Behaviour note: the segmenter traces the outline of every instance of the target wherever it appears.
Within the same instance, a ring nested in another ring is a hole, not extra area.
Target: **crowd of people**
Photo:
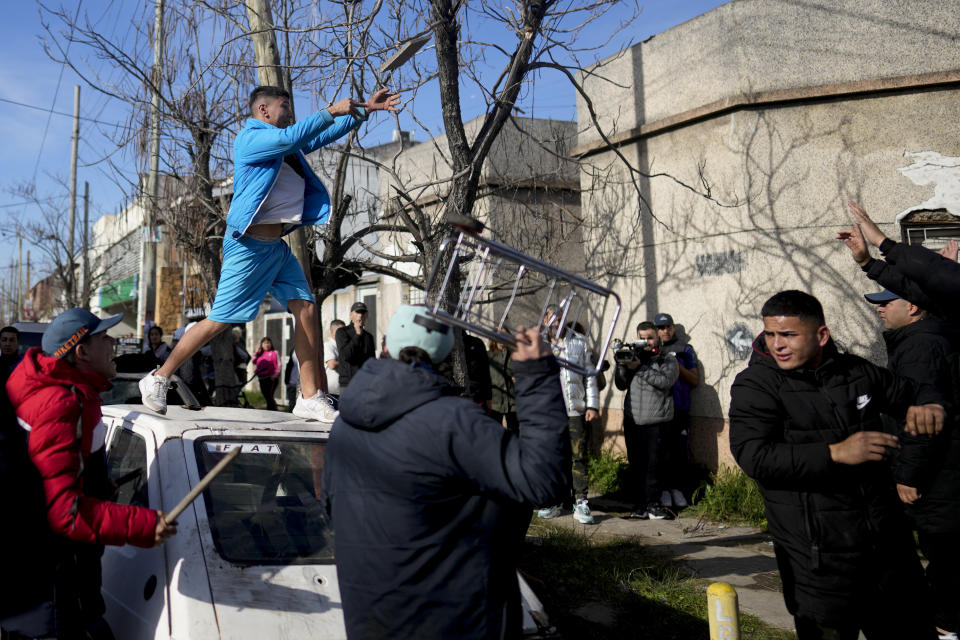
[[[402,305],[388,324],[379,359],[363,301],[351,305],[348,323],[332,321],[322,363],[316,305],[301,269],[280,236],[301,225],[323,222],[329,214],[329,196],[302,156],[355,129],[373,110],[395,111],[397,97],[382,89],[364,103],[346,99],[293,125],[286,91],[260,86],[250,96],[251,117],[237,138],[235,192],[224,242],[224,268],[211,315],[167,345],[160,327],[151,327],[143,353],[156,368],[140,383],[143,404],[162,414],[172,373],[203,380],[203,346],[222,330],[254,318],[268,288],[298,318],[287,370],[268,336],[251,357],[242,347],[242,330],[234,338],[238,384],[246,381],[249,360],[271,410],[282,374],[295,415],[333,425],[323,465],[323,505],[337,537],[336,563],[346,629],[349,638],[516,637],[520,632],[520,596],[516,570],[524,533],[534,513],[549,519],[567,512],[580,524],[594,523],[588,502],[588,462],[592,427],[599,421],[605,375],[582,375],[601,368],[607,354],[591,352],[585,328],[549,309],[542,327],[517,327],[513,352],[462,333],[467,383],[453,385],[449,357],[458,337],[453,328],[429,319],[423,306]],[[863,272],[885,289],[865,294],[886,330],[887,368],[838,349],[819,301],[807,292],[787,290],[770,297],[759,311],[764,331],[754,340],[751,361],[733,382],[729,413],[731,450],[741,468],[759,483],[786,599],[800,639],[955,638],[960,624],[960,550],[960,432],[957,428],[960,330],[960,269],[955,242],[939,253],[889,240],[858,204],[849,204],[856,224],[838,234]],[[53,319],[39,346],[19,354],[16,328],[0,329],[0,423],[0,482],[36,479],[17,498],[22,527],[1,527],[0,548],[18,548],[33,565],[11,567],[25,578],[19,592],[0,601],[0,627],[13,638],[112,638],[99,591],[99,557],[103,544],[158,546],[178,531],[159,510],[116,504],[105,467],[100,395],[116,372],[109,329],[121,321],[73,308]],[[665,312],[636,325],[636,342],[616,349],[614,383],[624,394],[623,431],[630,470],[626,492],[634,519],[665,519],[687,505],[691,392],[701,381],[700,363],[685,331]],[[924,569],[913,544],[913,529],[928,563]],[[871,244],[884,259],[870,257]]]

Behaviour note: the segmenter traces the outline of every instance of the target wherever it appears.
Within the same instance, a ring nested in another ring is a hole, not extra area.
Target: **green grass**
[[[767,524],[765,511],[759,489],[755,482],[738,468],[722,467],[717,473],[711,475],[711,481],[700,487],[694,494],[693,506],[688,509],[684,515],[691,516],[738,525],[747,525],[766,529]]]
[[[551,621],[563,638],[596,637],[678,639],[709,638],[709,630],[706,614],[706,588],[710,582],[690,577],[680,565],[652,552],[634,538],[595,539],[559,525],[534,521],[528,532],[529,537],[520,565],[521,572],[544,604]],[[796,639],[794,634],[770,627],[754,616],[741,615],[741,637],[759,640],[781,640]],[[593,615],[602,612],[599,620]]]
[[[588,482],[590,491],[598,495],[607,495],[615,493],[621,488],[623,479],[628,466],[627,459],[614,451],[611,447],[595,456],[591,456],[588,462]]]
[[[266,407],[266,402],[263,394],[259,391],[251,391],[245,391],[245,395],[252,408],[265,409]]]

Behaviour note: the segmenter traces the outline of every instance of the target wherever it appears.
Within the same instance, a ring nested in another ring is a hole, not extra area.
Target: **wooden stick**
[[[241,453],[242,447],[239,442],[237,447],[231,451],[212,468],[176,506],[169,512],[164,514],[164,518],[168,524],[175,524],[177,518],[202,492],[212,481],[229,464]]]

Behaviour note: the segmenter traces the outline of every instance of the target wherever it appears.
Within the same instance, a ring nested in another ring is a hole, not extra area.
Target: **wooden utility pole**
[[[23,302],[22,279],[22,236],[18,228],[17,237],[17,255],[16,278],[16,286],[15,288],[16,302],[14,310],[14,320],[18,322],[21,318],[21,313]]]
[[[67,304],[72,306],[76,293],[74,265],[75,252],[74,239],[76,212],[76,192],[79,128],[80,86],[75,84],[74,99],[74,117],[69,192],[69,219],[68,228],[66,270],[65,277],[67,285]]]
[[[258,68],[258,79],[261,85],[279,86],[285,88],[291,95],[290,105],[293,112],[294,104],[290,76],[289,72],[283,72],[269,0],[246,0],[246,4],[251,36],[254,46]],[[312,286],[310,263],[305,230],[300,228],[287,236],[288,243],[301,265],[311,290]]]
[[[84,197],[82,239],[82,280],[83,284],[81,290],[82,299],[81,306],[85,309],[89,310],[91,293],[89,259],[89,184],[86,180],[84,183]]]
[[[26,319],[33,321],[36,319],[35,312],[33,305],[33,297],[30,283],[31,277],[31,256],[29,248],[27,251],[26,262],[25,288],[26,294],[30,300],[30,308],[31,314]]]
[[[141,259],[138,298],[137,331],[138,337],[143,338],[148,314],[154,311],[156,292],[156,258],[157,242],[154,236],[157,221],[159,150],[160,122],[160,99],[159,94],[162,78],[163,48],[164,39],[163,24],[164,0],[156,0],[155,9],[154,48],[154,58],[151,79],[153,85],[150,114],[150,162],[147,183],[147,195],[143,221],[144,231],[141,241]]]

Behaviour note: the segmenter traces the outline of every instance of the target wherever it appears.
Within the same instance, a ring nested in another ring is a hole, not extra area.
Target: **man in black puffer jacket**
[[[957,542],[960,538],[960,434],[955,414],[947,422],[943,431],[935,437],[900,435],[901,447],[895,469],[898,493],[917,529],[920,546],[927,560],[926,575],[932,594],[935,622],[942,637],[960,630],[960,549]],[[883,335],[888,355],[888,368],[895,374],[935,387],[957,407],[955,377],[957,366],[956,337],[945,322],[888,290],[863,296],[875,305],[886,329]]]
[[[367,360],[344,391],[325,455],[323,486],[336,537],[336,562],[347,636],[352,639],[517,638],[522,631],[517,562],[533,507],[556,503],[569,491],[571,459],[567,417],[559,380],[559,369],[549,347],[533,329],[520,336],[512,361],[521,438],[501,426],[468,398],[449,396],[450,383],[432,368],[445,359],[453,344],[452,329],[426,319],[425,307],[401,306],[386,331],[388,352],[396,359]]]
[[[765,331],[755,342],[750,365],[736,377],[731,391],[730,440],[732,453],[747,475],[756,480],[763,496],[788,610],[794,615],[799,640],[830,638],[855,640],[862,629],[867,638],[936,638],[932,619],[926,610],[921,567],[900,507],[887,458],[898,445],[897,437],[882,431],[880,413],[907,419],[907,429],[918,432],[938,431],[945,417],[940,394],[934,389],[919,386],[855,356],[839,352],[831,339],[819,300],[801,291],[783,291],[770,298],[761,309]]]

